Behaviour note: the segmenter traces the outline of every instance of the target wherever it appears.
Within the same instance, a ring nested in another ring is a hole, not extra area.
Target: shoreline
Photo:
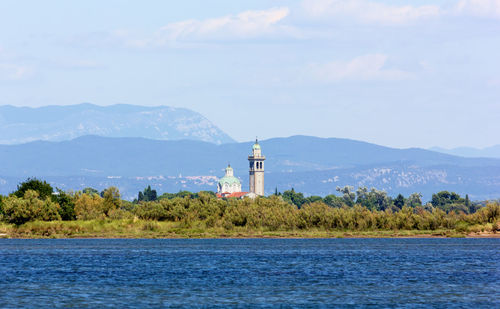
[[[134,220],[123,220],[58,221],[33,221],[18,226],[11,224],[0,224],[0,239],[88,239],[233,239],[307,239],[330,238],[478,238],[500,238],[500,233],[495,233],[489,225],[477,226],[473,228],[424,230],[386,230],[368,229],[364,230],[311,228],[305,229],[273,229],[253,227],[235,227],[228,229],[221,227],[208,227],[202,221],[189,225],[181,222]]]
[[[431,234],[400,235],[396,234],[377,235],[376,233],[368,234],[356,234],[346,233],[342,235],[319,235],[315,236],[307,235],[257,235],[253,234],[241,235],[228,235],[224,234],[216,235],[183,235],[179,234],[163,235],[157,235],[153,234],[147,235],[90,235],[66,235],[62,234],[56,235],[18,235],[0,234],[0,239],[166,239],[253,239],[378,239],[382,238],[393,239],[434,239],[457,238],[480,239],[500,239],[500,233],[462,234],[435,235]]]

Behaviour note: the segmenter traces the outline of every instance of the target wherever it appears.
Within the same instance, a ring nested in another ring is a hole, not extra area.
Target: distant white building
[[[235,177],[234,174],[233,168],[229,165],[228,166],[225,170],[225,176],[221,178],[218,182],[217,189],[217,193],[222,196],[229,194],[240,192],[241,192],[241,183],[238,178]]]

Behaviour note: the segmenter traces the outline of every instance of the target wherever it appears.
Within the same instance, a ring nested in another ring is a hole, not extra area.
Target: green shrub
[[[52,186],[45,181],[40,180],[35,178],[28,178],[26,181],[19,184],[16,191],[12,193],[19,198],[23,198],[26,192],[30,190],[37,192],[40,199],[52,198],[53,189]]]
[[[167,199],[163,199],[157,202],[148,202],[142,203],[138,205],[134,208],[134,214],[139,218],[145,220],[158,220],[156,221],[175,220],[169,210],[172,208],[171,201]]]
[[[147,221],[149,222],[145,222],[142,227],[142,230],[147,231],[157,231],[159,228],[159,224],[157,222],[153,221]]]
[[[70,195],[61,190],[58,189],[57,195],[54,198],[60,206],[59,213],[61,217],[61,219],[67,221],[76,219],[74,198]]]
[[[1,195],[0,196],[0,220],[2,217],[4,212],[3,211],[3,200],[6,198]]]
[[[469,226],[466,222],[462,221],[459,222],[458,221],[455,227],[455,231],[459,233],[468,233],[469,231]]]
[[[105,190],[104,190],[103,194],[102,209],[105,214],[108,215],[112,210],[120,208],[122,204],[122,202],[119,191],[116,187],[110,187]]]
[[[491,229],[493,233],[497,233],[495,232],[500,231],[500,226],[499,222],[494,222],[493,224],[492,222],[492,227]]]
[[[108,215],[109,219],[116,220],[128,219],[132,219],[134,216],[132,213],[123,209],[114,209],[110,211]]]
[[[78,194],[75,198],[75,208],[74,208],[77,220],[86,220],[101,219],[105,218],[106,214],[103,203],[103,199],[99,195],[95,194],[88,194],[84,193],[82,194]]]
[[[14,195],[7,198],[4,203],[4,220],[10,223],[20,225],[30,221],[39,220],[44,221],[61,220],[59,213],[60,208],[58,204],[53,202],[48,197],[44,200],[39,199],[39,193],[33,190],[27,190],[23,198],[20,198]]]

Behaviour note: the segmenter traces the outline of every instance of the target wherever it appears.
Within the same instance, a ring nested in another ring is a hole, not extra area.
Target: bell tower
[[[264,194],[264,166],[265,156],[262,155],[261,151],[261,147],[256,138],[256,141],[252,148],[252,155],[248,156],[249,164],[249,191],[252,193],[263,196]]]

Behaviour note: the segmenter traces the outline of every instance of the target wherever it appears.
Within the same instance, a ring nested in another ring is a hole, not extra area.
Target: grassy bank
[[[271,230],[263,228],[236,227],[229,229],[218,227],[206,227],[203,222],[198,222],[188,225],[182,222],[171,222],[165,221],[161,222],[136,219],[125,219],[117,220],[103,219],[105,220],[49,221],[41,221],[29,222],[18,226],[4,223],[0,224],[0,237],[7,238],[336,238],[367,237],[381,238],[386,237],[496,237],[500,235],[492,232],[491,224],[472,226],[465,229],[405,230],[331,230],[314,228],[308,229],[278,230]]]

